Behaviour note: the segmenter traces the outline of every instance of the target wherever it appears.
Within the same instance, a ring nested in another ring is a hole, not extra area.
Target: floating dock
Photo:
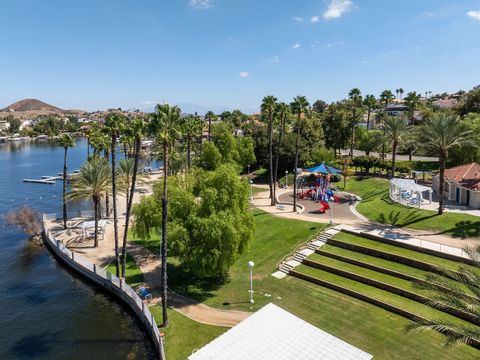
[[[48,179],[23,179],[23,182],[32,183],[46,184],[50,184],[52,185],[56,183],[56,181],[54,180],[50,180],[50,178]]]

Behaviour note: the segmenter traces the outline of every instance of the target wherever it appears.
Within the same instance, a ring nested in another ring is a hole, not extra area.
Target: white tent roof
[[[246,360],[266,360],[270,359],[281,360],[314,360],[318,359],[327,360],[370,360],[373,356],[323,331],[273,304],[268,304],[216,339],[190,356],[188,360]]]
[[[422,192],[427,191],[431,192],[432,188],[415,183],[415,181],[410,179],[396,178],[394,178],[390,180],[390,184],[403,189],[411,191]]]

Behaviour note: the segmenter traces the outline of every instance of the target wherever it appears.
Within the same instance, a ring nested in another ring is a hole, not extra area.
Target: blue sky
[[[0,107],[23,98],[36,98],[64,108],[92,110],[114,107],[147,109],[157,102],[180,103],[186,111],[236,107],[248,111],[256,111],[263,96],[273,94],[282,101],[289,101],[298,94],[306,95],[309,100],[322,99],[330,102],[345,97],[350,88],[359,87],[363,92],[378,95],[384,88],[440,92],[468,89],[480,83],[480,1],[397,0],[145,0],[17,0],[3,1],[0,16]]]

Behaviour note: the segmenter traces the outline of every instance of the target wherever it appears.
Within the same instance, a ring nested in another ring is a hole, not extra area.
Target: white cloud
[[[352,9],[353,7],[353,2],[350,0],[331,0],[326,11],[323,15],[324,19],[332,19],[341,17],[344,13]]]
[[[250,75],[249,74],[248,72],[243,72],[243,71],[239,73],[239,76],[242,78],[246,78]]]
[[[275,55],[275,57],[274,55],[270,61],[272,63],[279,63],[280,61],[280,57],[277,55]]]
[[[162,103],[161,101],[151,100],[145,100],[140,102],[142,103],[140,104],[145,105],[154,105]]]
[[[473,11],[468,11],[466,15],[472,18],[480,21],[480,11],[476,11],[472,10]]]
[[[313,51],[319,51],[323,49],[327,49],[339,47],[345,45],[345,41],[342,39],[338,37],[336,37],[333,41],[324,43],[317,40],[313,41],[310,46]]]
[[[298,43],[296,43],[292,45],[293,50],[294,49],[298,49],[300,46],[300,44]]]
[[[292,19],[298,22],[302,22],[305,20],[303,18],[296,16]]]
[[[317,15],[313,16],[312,16],[310,20],[311,23],[315,23],[319,21],[319,16]]]
[[[215,5],[213,5],[213,0],[190,0],[189,2],[190,6],[196,9],[206,9],[211,8]]]

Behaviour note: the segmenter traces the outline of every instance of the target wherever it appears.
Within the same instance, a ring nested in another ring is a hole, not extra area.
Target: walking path
[[[74,218],[67,221],[68,229],[63,229],[62,220],[48,220],[46,224],[56,239],[60,240],[71,250],[101,267],[105,268],[114,258],[114,239],[113,222],[108,220],[104,239],[100,240],[98,247],[94,247],[92,239],[83,240],[82,233],[80,226],[87,218]],[[226,327],[232,327],[248,317],[252,313],[240,311],[216,309],[170,291],[169,293],[168,306],[197,322],[210,325]],[[127,251],[143,273],[145,285],[153,295],[152,304],[160,303],[161,273],[161,259],[144,247],[136,244],[128,243]],[[122,241],[125,223],[125,196],[117,195],[119,247]],[[145,190],[144,194],[135,193],[133,203],[138,203],[142,196],[151,195],[153,182],[159,179],[160,175],[154,175],[149,178],[143,186]]]

